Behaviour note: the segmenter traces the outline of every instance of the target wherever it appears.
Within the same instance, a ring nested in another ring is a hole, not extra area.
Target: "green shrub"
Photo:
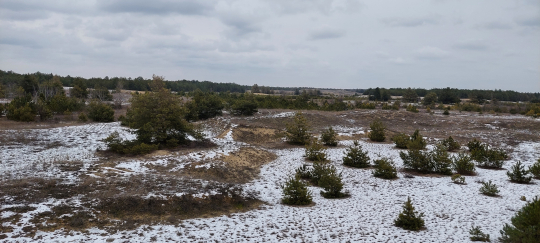
[[[90,102],[89,106],[88,107],[88,118],[96,122],[113,122],[114,120],[114,111],[112,107],[110,105],[100,102],[94,100],[94,101]]]
[[[231,106],[232,114],[237,115],[251,116],[252,115],[258,111],[257,107],[257,103],[253,101],[241,100],[242,101],[237,101],[232,107]]]
[[[328,162],[315,161],[313,164],[313,167],[310,174],[311,174],[311,178],[310,179],[312,184],[318,186],[320,180],[324,175],[328,174],[337,173],[335,167],[330,165]]]
[[[374,165],[375,169],[372,173],[374,177],[376,177],[384,179],[393,179],[397,178],[397,170],[393,162],[393,161],[390,160],[386,158],[382,158],[374,161]]]
[[[485,195],[490,196],[498,196],[496,195],[500,192],[498,189],[497,185],[493,184],[491,180],[488,182],[482,182],[482,186],[483,185],[480,189],[480,192]]]
[[[442,144],[447,147],[448,152],[449,151],[453,151],[457,150],[461,148],[461,145],[450,136],[448,138],[442,141]]]
[[[294,177],[287,180],[284,185],[281,186],[283,193],[282,203],[289,205],[309,205],[312,201],[312,194],[308,189],[305,183],[298,178]]]
[[[365,102],[360,102],[358,103],[357,103],[356,107],[362,109],[374,109],[376,108],[376,104],[375,103]]]
[[[531,172],[531,173],[536,179],[540,179],[540,159],[538,159],[533,165],[529,167],[529,172]]]
[[[385,130],[386,128],[384,124],[378,119],[377,119],[370,124],[370,127],[371,131],[368,136],[369,137],[371,141],[382,142],[385,140]]]
[[[423,137],[422,136],[419,132],[419,130],[415,130],[415,132],[411,135],[409,143],[407,144],[407,148],[410,149],[414,149],[418,150],[425,149],[425,148],[427,144]]]
[[[309,161],[325,161],[326,159],[325,147],[321,144],[319,140],[315,139],[313,139],[311,143],[308,145],[306,145],[305,151],[305,155]]]
[[[338,142],[337,141],[337,133],[332,129],[334,128],[330,127],[328,129],[322,132],[321,137],[321,141],[322,141],[324,145],[331,146],[337,146]]]
[[[36,105],[32,101],[32,97],[28,95],[14,98],[9,104],[6,104],[6,115],[7,119],[17,121],[22,121],[26,122],[35,121],[37,113]]]
[[[465,181],[465,177],[464,177],[459,174],[456,174],[452,176],[451,179],[454,183],[459,184],[466,184]]]
[[[405,168],[414,170],[418,171],[422,173],[437,173],[449,175],[452,173],[450,169],[452,165],[452,160],[450,159],[445,147],[438,145],[435,149],[429,152],[425,152],[418,150],[408,150],[407,153],[400,152],[400,156],[404,163]]]
[[[457,173],[467,175],[474,175],[475,173],[475,165],[471,157],[465,154],[461,153],[457,156],[452,157],[452,164],[453,168]]]
[[[511,167],[511,171],[507,171],[507,175],[512,182],[527,184],[532,180],[532,176],[527,176],[529,173],[529,171],[525,169],[525,168],[524,164],[523,166],[520,160],[516,164]]]
[[[383,110],[391,110],[392,109],[392,105],[391,107],[388,103],[383,103],[382,107],[380,108]]]
[[[408,111],[417,113],[419,112],[416,106],[409,104],[406,109]]]
[[[130,154],[135,155],[142,154],[146,154],[158,149],[158,144],[150,144],[142,143],[136,140],[134,141],[126,141],[120,138],[118,132],[114,132],[109,136],[102,140],[106,145],[109,151],[110,151],[122,154]]]
[[[304,164],[300,167],[296,169],[296,177],[300,178],[301,179],[308,179],[308,180],[312,178],[312,169],[308,167],[310,166]]]
[[[490,235],[488,234],[483,233],[480,228],[480,227],[476,226],[478,227],[472,227],[469,231],[471,241],[477,241],[486,242],[490,242]]]
[[[448,109],[445,109],[443,113],[443,115],[449,115],[450,114]]]
[[[508,156],[506,152],[500,149],[492,149],[486,144],[481,143],[475,139],[475,140],[469,142],[467,145],[471,154],[472,159],[476,160],[479,166],[489,168],[493,168],[500,169],[504,164],[504,160],[508,159]]]
[[[516,242],[525,243],[537,243],[540,238],[540,198],[537,197],[533,199],[533,201],[528,203],[516,213],[516,214],[511,220],[511,225],[506,224],[500,232],[502,236],[498,239],[503,243],[512,243]]]
[[[410,136],[406,134],[402,133],[400,133],[392,137],[392,141],[395,143],[397,148],[405,149],[410,141]]]
[[[305,145],[309,143],[311,138],[310,130],[310,126],[307,120],[301,112],[297,112],[294,117],[294,122],[286,124],[286,138],[288,142],[292,144]]]
[[[417,213],[410,199],[410,197],[408,197],[408,199],[405,203],[403,207],[403,211],[399,214],[398,218],[394,221],[394,224],[398,227],[400,227],[407,230],[413,230],[415,231],[421,229],[425,224],[423,219],[421,218],[424,216],[423,213]]]
[[[83,112],[81,112],[78,117],[79,121],[82,122],[87,122],[88,120],[88,119],[87,115]]]
[[[344,153],[345,155],[343,158],[343,164],[349,166],[359,168],[365,168],[370,166],[369,160],[370,160],[369,156],[367,155],[367,151],[362,151],[362,147],[359,143],[359,141],[354,141],[352,146],[349,146]]]
[[[326,198],[339,198],[347,196],[347,194],[340,191],[343,189],[343,184],[341,176],[341,173],[337,173],[335,168],[333,165],[329,165],[329,168],[328,173],[322,174],[318,182],[318,185],[323,188],[324,191],[321,191],[321,195]]]
[[[477,149],[481,149],[483,145],[482,144],[481,142],[475,139],[472,139],[474,140],[468,142],[467,145],[467,146],[469,150],[469,152],[473,152],[472,151]]]
[[[224,107],[223,101],[221,99],[218,95],[212,92],[204,92],[198,89],[192,93],[193,95],[192,100],[185,105],[188,111],[185,115],[185,119],[189,121],[203,120],[222,115],[222,111]]]

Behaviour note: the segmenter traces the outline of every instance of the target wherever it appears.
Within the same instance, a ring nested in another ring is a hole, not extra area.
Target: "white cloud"
[[[418,49],[414,52],[416,57],[420,59],[441,59],[449,57],[450,55],[448,51],[445,51],[437,47],[428,46],[424,46],[424,47]]]

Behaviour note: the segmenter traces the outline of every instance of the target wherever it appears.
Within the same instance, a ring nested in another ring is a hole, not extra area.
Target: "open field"
[[[511,183],[505,173],[518,160],[529,166],[540,157],[540,120],[517,115],[480,115],[476,113],[450,111],[451,115],[382,110],[355,110],[339,112],[304,111],[316,134],[331,125],[339,134],[339,146],[327,149],[329,158],[342,174],[345,186],[352,196],[344,199],[326,199],[319,195],[320,188],[312,187],[315,205],[308,207],[293,207],[280,204],[281,185],[301,165],[310,163],[305,160],[303,147],[290,145],[284,142],[284,127],[294,114],[292,110],[262,110],[253,117],[234,117],[227,115],[200,122],[208,140],[169,150],[160,150],[145,156],[121,156],[101,151],[105,144],[100,141],[116,130],[125,138],[135,138],[128,130],[117,123],[62,124],[24,123],[12,124],[4,118],[0,120],[0,209],[0,242],[96,241],[101,242],[195,242],[199,241],[222,242],[467,242],[471,226],[479,226],[494,239],[500,236],[499,231],[525,203],[521,198],[528,200],[540,195],[539,180],[527,185]],[[428,150],[437,141],[451,136],[463,145],[475,138],[507,151],[510,158],[500,171],[477,168],[477,176],[467,176],[465,186],[452,183],[449,176],[435,175],[417,175],[406,177],[407,172],[399,171],[397,180],[385,180],[373,177],[370,169],[357,169],[342,166],[343,151],[357,138],[372,159],[391,158],[399,168],[404,166],[398,152],[388,138],[397,133],[411,133],[417,128],[428,141]],[[398,215],[408,195],[417,209],[425,214],[426,230],[411,232],[395,227],[392,222]],[[369,123],[379,117],[388,129],[386,143],[368,142]],[[491,180],[500,188],[500,197],[488,197],[479,193],[480,182]]]

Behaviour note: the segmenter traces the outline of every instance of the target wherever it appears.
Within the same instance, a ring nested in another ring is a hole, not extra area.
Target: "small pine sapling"
[[[537,162],[536,162],[531,166],[529,166],[529,171],[536,179],[540,179],[540,159],[538,159]]]
[[[301,179],[307,179],[307,180],[311,179],[312,175],[312,169],[307,166],[309,165],[305,165],[305,164],[300,167],[296,169],[296,176]]]
[[[392,137],[392,140],[395,144],[397,148],[405,149],[410,141],[410,139],[409,135],[402,133],[400,133]]]
[[[292,144],[305,145],[310,142],[311,135],[309,131],[310,130],[310,126],[307,120],[301,112],[297,112],[294,117],[294,122],[286,124],[286,138],[288,142]]]
[[[486,242],[490,242],[490,235],[482,232],[479,226],[475,227],[473,226],[469,231],[471,241],[477,241]]]
[[[456,174],[452,176],[451,179],[455,184],[464,184],[462,185],[466,184],[465,181],[465,177],[463,177],[463,176],[459,174]]]
[[[352,146],[349,146],[344,153],[346,154],[343,158],[343,164],[349,166],[359,168],[365,168],[370,166],[369,162],[370,158],[367,154],[367,151],[363,151],[359,141],[354,141]]]
[[[511,167],[511,171],[506,172],[508,177],[509,177],[510,181],[518,183],[527,184],[532,180],[532,176],[527,176],[529,173],[529,171],[525,169],[525,168],[524,164],[523,166],[520,160],[516,164]]]
[[[434,167],[434,172],[447,175],[451,175],[452,173],[451,167],[452,165],[452,161],[449,157],[449,155],[445,146],[438,144],[434,150],[430,152],[430,156],[431,158],[432,164]]]
[[[480,192],[485,195],[490,196],[497,196],[500,191],[498,189],[497,185],[493,184],[491,180],[488,182],[482,182],[483,186],[480,188]]]
[[[334,128],[330,127],[326,130],[322,132],[324,133],[321,134],[321,141],[322,141],[324,145],[331,146],[337,146],[338,142],[337,141],[337,133],[332,129]]]
[[[382,142],[384,141],[386,137],[385,134],[386,126],[378,119],[377,119],[371,123],[370,126],[371,131],[368,135],[371,141]]]
[[[540,197],[535,197],[532,202],[528,202],[525,206],[518,211],[515,216],[511,218],[511,225],[506,224],[500,232],[502,236],[498,239],[503,243],[512,243],[516,242],[525,243],[538,243],[540,238]]]
[[[446,146],[448,150],[449,151],[453,151],[457,150],[461,148],[461,145],[450,136],[448,138],[442,141],[442,144]]]
[[[393,162],[393,161],[390,160],[386,158],[381,158],[383,159],[376,160],[374,161],[375,169],[372,173],[374,177],[376,177],[384,179],[393,179],[397,178],[397,170]]]
[[[321,191],[321,195],[326,198],[339,198],[347,196],[347,194],[342,192],[343,186],[342,178],[341,173],[337,173],[334,166],[330,165],[331,169],[327,173],[322,175],[318,182],[318,185],[323,188],[324,191]]]
[[[283,204],[292,205],[309,205],[312,201],[312,197],[311,193],[303,181],[298,178],[294,177],[287,180],[284,185],[281,186],[283,191],[283,195],[282,202]]]
[[[334,166],[332,166],[327,162],[319,161],[315,161],[313,164],[313,168],[311,171],[311,177],[310,179],[312,184],[318,186],[320,180],[323,176],[327,174],[336,173],[336,170]]]
[[[313,161],[325,161],[326,159],[326,155],[325,151],[326,149],[319,140],[313,139],[309,145],[306,145],[305,154],[308,160]]]
[[[416,212],[414,207],[411,201],[409,196],[408,199],[405,203],[403,207],[403,211],[400,213],[398,217],[394,222],[397,227],[400,227],[407,230],[412,230],[416,231],[421,229],[425,224],[423,219],[421,218],[424,216],[423,213],[420,213]]]
[[[475,173],[475,165],[470,156],[462,153],[461,153],[456,156],[452,156],[452,166],[455,171],[460,174],[469,175],[474,175]]]
[[[410,142],[407,144],[407,148],[410,149],[415,149],[420,150],[425,149],[425,148],[427,144],[423,137],[422,136],[419,132],[418,128],[413,134],[410,138]]]

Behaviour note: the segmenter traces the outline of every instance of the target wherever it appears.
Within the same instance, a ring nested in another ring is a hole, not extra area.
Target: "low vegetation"
[[[480,227],[478,226],[474,227],[474,225],[469,231],[471,241],[490,242],[490,235],[482,232]]]
[[[325,161],[327,156],[325,151],[326,149],[319,140],[313,138],[311,142],[308,146],[307,144],[305,150],[305,155],[308,160],[313,161]]]
[[[423,213],[419,213],[417,212],[412,204],[410,197],[408,197],[408,198],[404,205],[403,206],[403,210],[398,216],[398,218],[393,222],[396,226],[407,230],[411,230],[416,231],[421,229],[424,227],[425,223],[422,217],[424,216]]]
[[[321,140],[324,145],[329,146],[337,146],[338,142],[337,141],[337,134],[333,129],[331,126],[330,127],[322,132],[321,136]]]
[[[378,118],[377,120],[373,121],[370,125],[371,132],[369,132],[368,136],[371,141],[382,142],[386,139],[385,133],[386,127]]]
[[[312,203],[312,195],[308,188],[307,188],[306,184],[297,177],[292,177],[286,181],[284,185],[281,186],[283,191],[283,195],[282,202],[283,204],[292,205],[308,205]]]
[[[370,161],[369,163],[370,158],[367,154],[367,153],[368,152],[363,150],[361,145],[360,144],[357,140],[353,142],[353,145],[349,146],[344,153],[345,155],[342,160],[344,165],[359,168],[365,168],[370,166]]]
[[[438,144],[434,150],[428,152],[424,152],[419,150],[408,150],[407,153],[403,152],[400,152],[400,157],[402,158],[405,168],[417,171],[421,173],[437,173],[441,174],[448,175],[452,174],[451,165],[452,167],[452,160],[450,159],[445,147]]]
[[[524,164],[523,166],[520,160],[516,164],[511,167],[510,171],[507,172],[507,176],[509,177],[510,181],[518,183],[527,184],[531,182],[532,178],[532,176],[528,176],[529,172],[530,173],[527,169],[526,171]]]
[[[504,164],[504,160],[508,159],[507,153],[501,149],[493,149],[489,146],[478,141],[475,139],[467,144],[467,145],[471,154],[472,159],[476,160],[478,166],[486,168],[496,169],[500,169]]]
[[[376,177],[384,179],[396,179],[397,177],[397,170],[395,166],[394,162],[387,158],[383,158],[374,161],[374,165],[375,169],[372,173],[374,177]]]
[[[480,188],[480,192],[485,195],[490,196],[497,196],[500,191],[498,189],[497,185],[495,185],[491,180],[487,182],[480,182],[482,183],[482,187]]]
[[[515,214],[515,216],[511,218],[511,224],[506,224],[501,231],[502,236],[498,239],[503,243],[511,243],[515,242],[526,243],[533,243],[538,242],[538,239],[540,239],[540,198],[536,197],[530,202],[529,202]]]
[[[286,137],[287,141],[291,144],[304,145],[309,144],[311,140],[310,126],[307,120],[301,112],[297,112],[294,117],[294,121],[291,123],[287,123],[286,128]]]

